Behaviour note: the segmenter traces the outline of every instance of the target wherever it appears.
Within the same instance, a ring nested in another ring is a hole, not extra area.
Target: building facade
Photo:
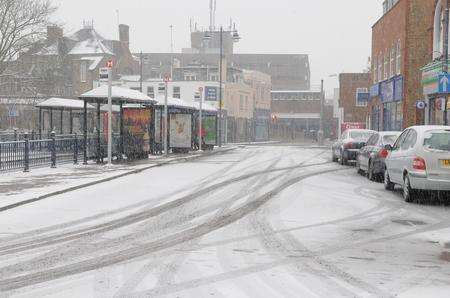
[[[339,108],[342,108],[343,114],[342,123],[357,123],[361,126],[366,126],[367,116],[368,91],[370,84],[370,73],[341,73],[339,76]]]
[[[416,108],[416,102],[423,98],[421,78],[422,76],[421,69],[429,59],[430,53],[430,47],[435,0],[397,0],[395,1],[384,1],[383,6],[383,16],[372,26],[372,79],[370,91],[370,101],[368,110],[370,128],[377,130],[401,130],[409,126],[424,123],[424,113]]]
[[[435,1],[435,5],[429,8],[433,18],[430,23],[431,28],[430,41],[428,44],[428,63],[422,69],[422,79],[424,106],[424,124],[444,124],[445,111],[450,107],[448,95],[441,93],[439,89],[440,82],[440,75],[447,70],[447,73],[449,68],[447,58],[447,69],[445,69],[443,32],[444,28],[444,14],[446,1],[440,0]],[[450,115],[447,114],[447,124],[450,120]]]
[[[316,138],[320,127],[322,95],[321,91],[298,91],[286,90],[284,91],[272,91],[271,113],[272,118],[271,135],[271,139],[300,141],[310,138]],[[331,137],[332,131],[333,105],[325,105],[324,101],[324,133],[325,137]]]

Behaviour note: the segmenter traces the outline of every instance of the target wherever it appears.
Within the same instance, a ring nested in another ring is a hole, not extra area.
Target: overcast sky
[[[321,77],[326,79],[326,89],[330,90],[338,85],[336,78],[329,78],[329,75],[341,72],[360,72],[366,67],[371,47],[371,26],[380,16],[382,11],[381,0],[217,0],[217,23],[228,25],[231,17],[236,23],[243,40],[236,45],[236,52],[245,53],[285,53],[310,54],[312,85],[319,85]],[[53,20],[62,24],[67,32],[74,32],[82,26],[83,20],[94,20],[94,27],[107,38],[118,38],[117,22],[117,11],[119,11],[119,22],[131,25],[131,51],[158,52],[170,52],[170,25],[174,26],[175,51],[189,46],[189,21],[191,17],[202,27],[207,27],[209,23],[209,0],[52,0],[60,7]]]

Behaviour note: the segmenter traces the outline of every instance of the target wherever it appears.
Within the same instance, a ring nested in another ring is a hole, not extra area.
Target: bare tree
[[[55,12],[56,8],[49,0],[0,0],[0,74],[4,72],[6,68],[6,62],[10,61],[16,57],[19,53],[27,51],[40,40],[43,36],[51,14]]]

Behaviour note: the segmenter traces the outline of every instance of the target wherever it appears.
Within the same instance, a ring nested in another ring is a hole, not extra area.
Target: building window
[[[357,88],[356,91],[357,98],[356,99],[356,106],[359,107],[366,107],[367,105],[367,101],[359,101],[358,98],[358,94],[363,94],[363,93],[367,94],[368,93],[368,89],[366,88]]]
[[[396,71],[397,75],[400,75],[401,73],[401,59],[402,55],[401,50],[401,41],[399,40],[398,39],[396,53],[397,54],[396,59]]]
[[[151,86],[147,88],[147,96],[149,96],[151,98],[155,98],[155,95],[154,88],[155,87]]]
[[[383,65],[382,55],[380,54],[378,58],[378,82],[382,81]]]
[[[242,95],[240,95],[240,102],[239,106],[241,111],[244,110],[244,96]]]
[[[390,77],[393,77],[396,73],[395,69],[396,53],[395,54],[396,48],[394,47],[392,47],[390,54]]]
[[[384,80],[388,79],[388,72],[389,74],[388,69],[389,63],[388,59],[389,61],[388,55],[389,57],[389,51],[386,51],[384,57]]]
[[[372,60],[373,62],[373,82],[374,84],[377,83],[378,79],[377,77],[378,73],[377,60],[376,58]]]
[[[173,86],[173,98],[177,98],[180,99],[181,97],[181,92],[180,87],[175,86],[174,88]]]
[[[86,82],[87,80],[87,65],[86,61],[82,61],[80,67],[80,81],[82,82]]]

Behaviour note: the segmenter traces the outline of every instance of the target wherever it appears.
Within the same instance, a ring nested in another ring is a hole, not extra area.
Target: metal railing
[[[72,163],[77,164],[83,161],[84,155],[84,149],[86,146],[87,158],[89,160],[101,161],[105,158],[106,148],[106,140],[101,133],[100,142],[100,150],[98,146],[98,134],[88,134],[87,143],[84,142],[84,137],[76,134],[63,138],[58,138],[53,133],[49,139],[36,140],[30,139],[29,134],[24,134],[24,139],[18,141],[0,142],[0,172],[16,170],[21,170],[28,172],[30,168],[48,166],[55,168],[59,164],[63,164]],[[113,149],[113,153],[118,159],[121,155],[121,137],[117,134],[113,134],[113,140],[114,144]]]

